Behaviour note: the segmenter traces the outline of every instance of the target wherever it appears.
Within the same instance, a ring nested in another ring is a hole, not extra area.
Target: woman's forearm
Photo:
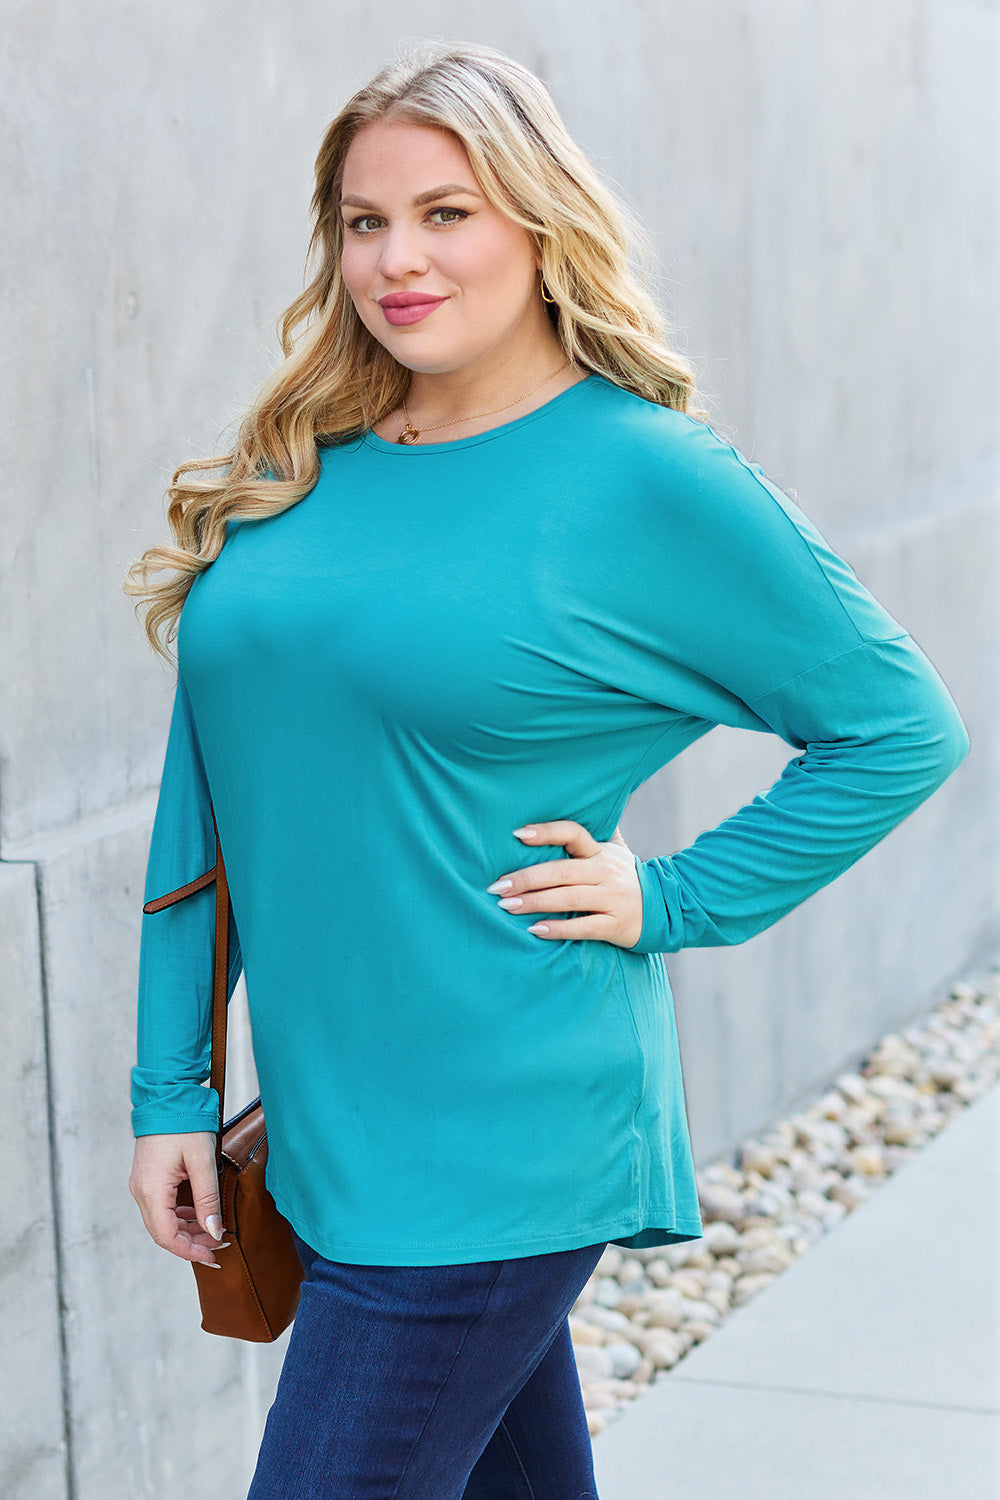
[[[637,862],[644,909],[642,933],[634,951],[651,952],[740,943],[766,929],[857,861],[933,793],[962,761],[970,743],[957,709],[932,665],[907,635],[894,640],[865,643],[801,675],[750,707],[765,723],[801,750],[771,787],[677,854]]]

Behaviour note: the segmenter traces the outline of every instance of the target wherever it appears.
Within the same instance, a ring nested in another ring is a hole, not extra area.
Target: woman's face
[[[445,373],[530,351],[532,338],[552,340],[552,333],[540,295],[538,261],[530,235],[489,202],[480,190],[464,147],[450,131],[403,121],[379,121],[360,130],[345,156],[341,206],[345,236],[341,264],[345,285],[365,326],[403,366],[424,373]]]

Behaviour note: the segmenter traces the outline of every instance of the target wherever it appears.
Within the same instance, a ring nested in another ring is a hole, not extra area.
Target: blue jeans
[[[605,1248],[605,1243],[548,1254],[465,1264],[420,1267],[359,1265],[328,1261],[295,1237],[307,1275],[275,1397],[269,1413],[248,1500],[597,1500],[591,1447],[567,1317]]]

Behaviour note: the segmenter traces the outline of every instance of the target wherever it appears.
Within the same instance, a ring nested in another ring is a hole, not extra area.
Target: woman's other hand
[[[139,1207],[146,1229],[156,1244],[182,1259],[218,1267],[212,1251],[224,1249],[215,1154],[215,1136],[210,1131],[139,1136],[136,1141],[128,1189]],[[177,1203],[178,1188],[185,1181],[190,1183],[193,1207]]]
[[[571,859],[544,861],[500,876],[486,890],[499,896],[500,907],[515,913],[562,910],[588,914],[561,920],[546,919],[544,923],[528,926],[527,931],[544,939],[598,939],[625,948],[634,947],[640,938],[643,922],[642,894],[634,856],[617,828],[609,841],[598,843],[581,824],[571,820],[558,820],[527,825],[512,832],[523,841],[535,845],[563,845]]]

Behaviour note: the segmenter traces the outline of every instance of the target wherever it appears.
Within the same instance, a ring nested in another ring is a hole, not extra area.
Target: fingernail
[[[486,888],[488,894],[496,894],[510,889],[513,882],[509,879],[502,879],[494,882]]]
[[[523,899],[518,897],[504,897],[499,900],[497,904],[502,908],[509,911],[518,909],[523,906]]]
[[[536,828],[532,826],[527,826],[513,830],[513,835],[517,837],[531,838],[535,836],[537,832]]]
[[[206,1219],[206,1230],[215,1240],[222,1240],[223,1231],[221,1219],[219,1215],[213,1214]]]
[[[545,924],[534,924],[525,929],[530,932],[540,934],[544,934],[548,932],[548,926]]]

